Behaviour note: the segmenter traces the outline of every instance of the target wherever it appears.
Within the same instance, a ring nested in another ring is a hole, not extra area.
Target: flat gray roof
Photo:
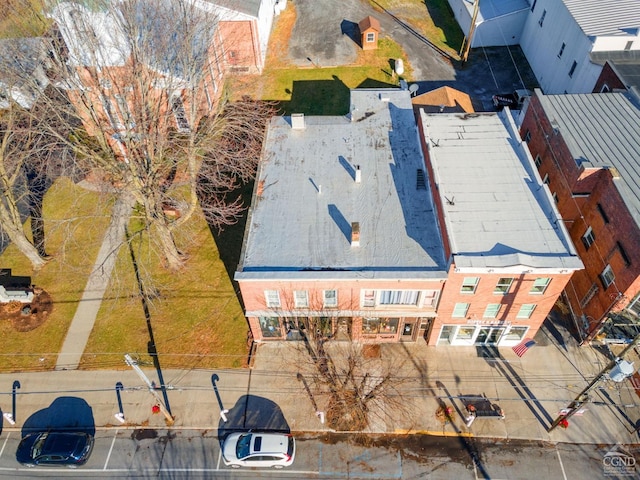
[[[640,26],[640,0],[563,0],[567,8],[585,34],[589,36],[634,36]]]
[[[430,146],[430,159],[444,212],[446,226],[456,267],[469,270],[499,268],[506,269],[527,267],[533,269],[581,270],[582,266],[548,189],[542,182],[527,150],[520,138],[509,112],[507,108],[501,113],[464,114],[420,114]]]
[[[246,230],[242,256],[235,279],[355,279],[364,278],[387,279],[438,279],[447,278],[442,241],[437,224],[409,92],[399,89],[351,90],[351,115],[344,117],[304,117],[304,129],[292,129],[292,117],[273,117],[267,131]],[[351,222],[358,222],[360,227],[360,246],[351,246]],[[356,165],[360,167],[361,183],[356,183]],[[418,171],[425,173],[424,183],[418,179]]]
[[[574,159],[586,168],[613,168],[614,183],[637,225],[640,226],[640,110],[631,102],[627,93],[617,93],[557,95],[544,95],[539,91],[535,91],[549,119],[556,124]]]

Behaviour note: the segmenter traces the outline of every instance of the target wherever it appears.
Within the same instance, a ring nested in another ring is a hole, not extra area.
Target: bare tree
[[[269,104],[247,101],[230,104],[223,93],[224,70],[221,59],[226,47],[217,39],[218,17],[210,3],[184,0],[129,0],[115,2],[94,1],[91,8],[69,1],[53,1],[48,11],[60,33],[49,74],[53,83],[65,95],[46,95],[48,125],[39,127],[73,150],[79,167],[120,194],[135,199],[141,219],[141,229],[131,235],[146,232],[168,268],[179,269],[186,257],[176,242],[174,232],[185,227],[196,210],[202,207],[210,224],[219,227],[237,221],[243,207],[239,201],[227,195],[240,183],[255,175],[266,119],[274,112]]]

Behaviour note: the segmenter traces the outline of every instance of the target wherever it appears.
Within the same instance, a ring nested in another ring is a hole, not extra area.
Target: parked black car
[[[94,442],[94,436],[81,432],[43,432],[26,435],[19,444],[16,453],[16,458],[19,463],[31,467],[39,465],[53,466],[57,465],[73,467],[85,464],[90,456]]]

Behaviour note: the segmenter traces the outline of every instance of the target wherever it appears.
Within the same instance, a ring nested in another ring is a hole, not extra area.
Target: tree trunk
[[[177,270],[184,266],[184,257],[179,251],[176,245],[171,231],[162,219],[155,219],[153,223],[153,228],[156,230],[159,243],[168,268],[171,270]]]
[[[13,244],[17,247],[20,252],[28,258],[31,263],[34,270],[37,270],[43,266],[46,262],[46,260],[42,258],[34,245],[26,237],[22,228],[18,229],[14,226],[3,224],[3,229]]]

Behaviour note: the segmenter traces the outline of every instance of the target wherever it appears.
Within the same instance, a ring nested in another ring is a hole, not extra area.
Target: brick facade
[[[553,127],[537,96],[532,98],[521,128],[522,137],[530,137],[528,144],[533,158],[538,157],[538,170],[542,178],[548,175],[548,186],[557,196],[559,209],[578,253],[585,266],[584,270],[575,272],[565,291],[574,315],[584,326],[584,334],[594,335],[604,317],[611,311],[615,312],[623,308],[637,295],[640,285],[640,231],[615,185],[617,173],[615,169],[593,168],[578,165],[571,154],[561,132]],[[606,286],[601,276],[608,265],[615,279]]]

